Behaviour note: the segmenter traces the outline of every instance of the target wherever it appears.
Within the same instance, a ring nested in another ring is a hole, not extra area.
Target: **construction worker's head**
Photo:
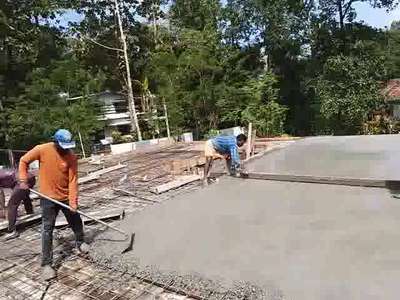
[[[238,147],[242,147],[247,141],[247,136],[243,134],[239,134],[236,138]]]
[[[61,129],[57,130],[53,137],[55,143],[57,147],[65,151],[75,148],[76,144],[75,145],[75,141],[72,140],[72,136],[71,132],[65,129]]]

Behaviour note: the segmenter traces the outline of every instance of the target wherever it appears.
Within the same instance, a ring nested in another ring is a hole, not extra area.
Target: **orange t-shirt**
[[[70,205],[78,203],[78,185],[77,174],[78,168],[77,157],[71,152],[63,156],[59,154],[54,143],[47,143],[36,146],[22,157],[19,164],[19,180],[25,180],[29,177],[27,171],[30,163],[36,160],[39,160],[39,189],[41,193],[56,200],[65,201],[69,200]]]

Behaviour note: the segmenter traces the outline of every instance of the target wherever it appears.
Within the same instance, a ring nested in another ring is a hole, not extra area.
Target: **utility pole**
[[[131,127],[135,127],[139,141],[141,141],[142,137],[138,121],[135,105],[131,78],[130,67],[129,63],[127,45],[126,41],[126,37],[123,30],[122,22],[119,9],[119,4],[118,0],[114,0],[115,10],[118,22],[119,29],[120,33],[120,36],[123,47],[124,58],[125,66],[127,81],[127,88],[129,105],[131,118]]]
[[[152,5],[152,16],[153,30],[154,44],[156,48],[157,38],[157,27],[156,16],[156,12],[155,14],[156,6],[154,2]]]

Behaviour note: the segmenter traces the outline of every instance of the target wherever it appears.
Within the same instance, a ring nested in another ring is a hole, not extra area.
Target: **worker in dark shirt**
[[[15,170],[7,169],[0,169],[0,189],[7,188],[13,189],[12,194],[8,203],[7,215],[8,217],[8,232],[5,236],[5,240],[16,238],[20,235],[19,234],[16,229],[17,212],[20,204],[22,201],[24,204],[25,210],[27,214],[33,214],[33,207],[31,198],[29,190],[23,189],[19,187],[17,172]],[[35,178],[33,174],[29,173],[28,185],[31,189],[35,184]]]

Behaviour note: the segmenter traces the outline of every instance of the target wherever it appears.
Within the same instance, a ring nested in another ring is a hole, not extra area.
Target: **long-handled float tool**
[[[125,253],[130,251],[133,249],[133,245],[135,236],[135,233],[129,233],[125,232],[120,229],[113,226],[99,219],[93,217],[86,214],[81,211],[77,210],[76,212],[85,217],[92,220],[97,222],[113,230],[118,232],[123,235],[124,235],[125,239],[124,241],[129,241],[128,246],[121,251],[121,253]],[[37,190],[30,189],[31,192],[36,195],[42,198],[50,201],[67,209],[71,208],[67,205],[63,203],[46,196],[36,191]]]

